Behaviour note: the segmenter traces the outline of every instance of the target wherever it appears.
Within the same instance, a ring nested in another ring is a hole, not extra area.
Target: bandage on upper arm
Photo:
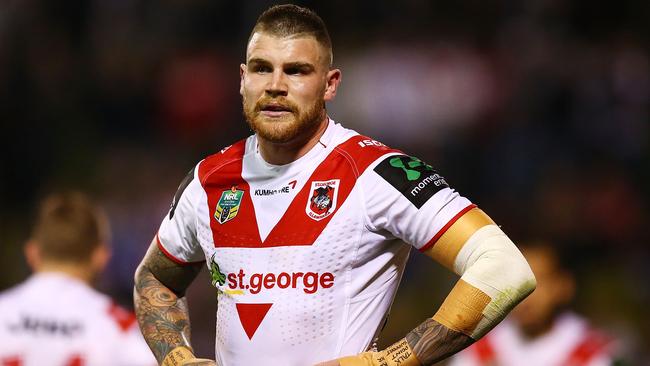
[[[465,334],[475,339],[479,338],[500,321],[513,307],[533,290],[535,285],[534,277],[523,256],[514,244],[492,220],[480,209],[476,208],[469,211],[454,223],[425,253],[462,277],[448,295],[433,319],[451,329]]]

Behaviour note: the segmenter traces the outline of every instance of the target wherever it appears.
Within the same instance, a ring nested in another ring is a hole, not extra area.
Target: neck
[[[43,263],[36,269],[36,273],[60,273],[76,279],[81,281],[89,285],[91,285],[95,278],[94,272],[90,268],[89,266],[84,264],[68,263],[54,263],[51,262],[47,263]]]
[[[326,114],[323,119],[312,127],[301,134],[291,141],[284,143],[277,143],[266,140],[258,135],[258,144],[260,153],[265,161],[274,165],[284,165],[293,162],[306,154],[317,144],[327,128],[329,120]]]

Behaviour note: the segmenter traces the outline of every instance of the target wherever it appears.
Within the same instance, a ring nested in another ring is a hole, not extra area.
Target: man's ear
[[[93,251],[91,255],[91,265],[95,273],[100,273],[104,270],[110,259],[112,254],[110,248],[104,244],[99,244]]]
[[[27,263],[34,273],[41,265],[42,260],[39,247],[33,239],[29,239],[31,240],[27,241],[23,248],[24,253]]]
[[[243,95],[244,83],[244,77],[246,73],[246,64],[242,64],[244,63],[240,64],[240,95],[244,96]]]
[[[342,74],[340,69],[333,69],[328,71],[326,81],[326,87],[324,95],[324,100],[329,101],[333,100],[336,94],[338,86],[341,81]]]

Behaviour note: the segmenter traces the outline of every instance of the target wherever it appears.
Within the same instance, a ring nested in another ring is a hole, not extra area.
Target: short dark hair
[[[314,38],[328,51],[330,65],[332,61],[332,43],[324,21],[313,11],[307,8],[291,4],[284,4],[272,6],[261,14],[258,18],[249,37],[249,43],[253,34],[257,32],[267,33],[274,36],[281,37],[293,37],[310,36]]]
[[[32,239],[39,248],[44,259],[62,262],[72,262],[77,263],[87,261],[95,248],[108,240],[108,224],[105,214],[99,207],[94,205],[87,196],[79,192],[55,193],[45,198],[40,206],[32,234]]]

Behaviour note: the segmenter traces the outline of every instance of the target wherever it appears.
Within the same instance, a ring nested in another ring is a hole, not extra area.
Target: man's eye
[[[267,73],[271,72],[271,68],[267,66],[258,66],[254,67],[254,72],[261,73]]]
[[[306,67],[289,67],[284,70],[285,74],[292,75],[305,75],[309,74],[312,70],[310,68]]]

